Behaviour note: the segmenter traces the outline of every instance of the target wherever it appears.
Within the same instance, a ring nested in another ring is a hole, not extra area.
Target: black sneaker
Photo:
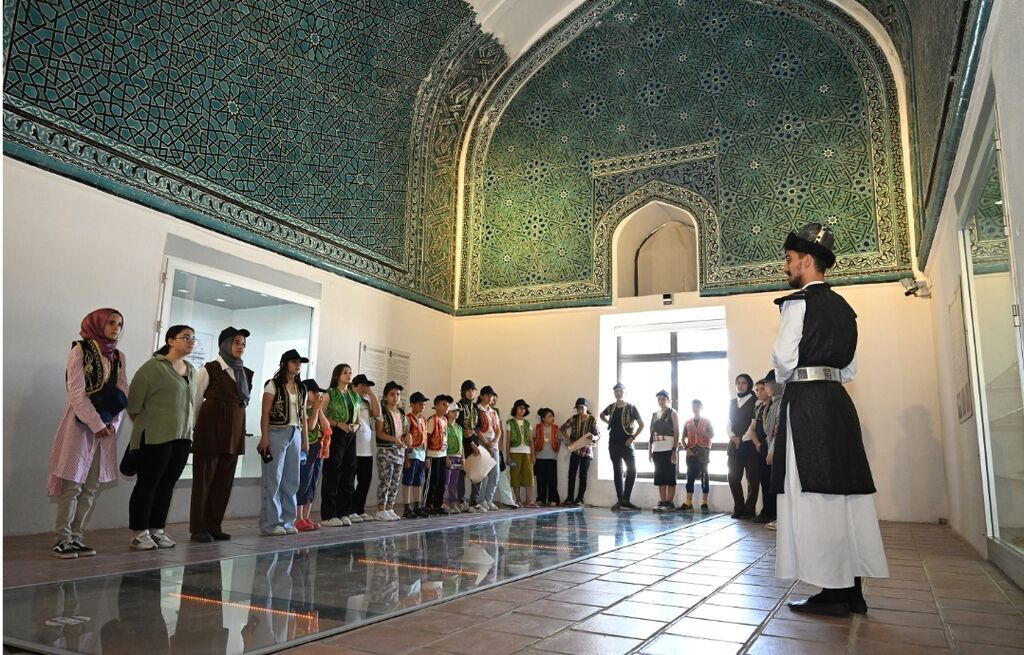
[[[402,519],[412,519],[419,518],[417,514],[411,509],[405,511],[402,515]]]
[[[759,524],[763,524],[767,523],[771,521],[771,519],[768,515],[764,514],[760,514],[754,518],[754,522]]]
[[[96,551],[92,548],[85,544],[83,539],[74,539],[71,543],[76,550],[79,557],[87,557],[96,555]]]
[[[227,533],[221,532],[210,532],[211,535],[215,541],[226,541],[231,540],[231,535]]]
[[[612,506],[611,507],[611,511],[616,512],[620,511],[622,508],[622,504],[620,500],[619,502],[617,502]]]
[[[51,553],[53,557],[61,559],[68,559],[77,558],[79,555],[78,551],[71,541],[60,541],[55,544]]]
[[[692,512],[693,508],[692,504],[684,503],[679,506],[678,511],[683,512]]]
[[[641,511],[641,508],[633,504],[629,501],[623,501],[621,505],[623,510],[632,512]]]
[[[418,509],[413,512],[420,518],[429,518],[433,513],[423,508]]]
[[[665,507],[665,511],[667,512],[671,512],[676,510],[677,509],[673,502],[671,501],[666,501]]]
[[[573,504],[574,507],[583,507],[585,502],[581,499],[577,499]]]
[[[709,514],[710,510],[708,504],[704,503],[705,504],[702,504],[700,509],[702,514]],[[691,508],[692,510],[692,505]]]

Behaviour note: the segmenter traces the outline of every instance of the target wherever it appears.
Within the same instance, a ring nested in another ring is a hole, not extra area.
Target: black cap
[[[582,406],[589,407],[589,403],[586,398],[582,397],[578,397],[576,401],[574,407],[578,407],[582,405]]]
[[[416,390],[409,398],[409,404],[425,403],[429,398],[422,393]]]
[[[625,386],[620,382],[618,382],[613,386],[613,390],[625,390]]]
[[[230,326],[222,330],[218,338],[217,345],[223,344],[226,340],[231,341],[236,335],[241,335],[247,338],[250,336],[250,332],[245,329],[237,329]]]
[[[360,373],[352,379],[350,384],[354,387],[362,384],[371,387],[375,386],[374,382],[369,380],[365,374]]]
[[[390,381],[385,384],[383,391],[383,395],[385,396],[393,389],[398,389],[396,390],[401,391],[405,388],[394,381]]]
[[[475,383],[472,379],[467,379],[462,383],[460,391],[464,392],[468,390],[476,390],[477,388]]]
[[[530,407],[528,403],[523,399],[517,399],[514,403],[511,409],[511,413],[514,415],[517,408],[522,407],[525,409],[524,416],[528,415]]]
[[[662,389],[656,393],[656,397],[661,397],[670,398],[670,395],[666,390]]]
[[[480,396],[491,395],[495,396],[497,395],[493,388],[489,385],[485,385],[480,391]]]
[[[282,354],[280,361],[281,364],[283,364],[293,360],[298,360],[302,363],[308,363],[310,360],[307,358],[300,355],[297,350],[291,349]]]
[[[452,396],[445,394],[440,394],[434,397],[433,404],[436,405],[442,401],[444,401],[450,404],[454,403],[454,399]]]
[[[310,378],[303,381],[302,383],[305,388],[308,392],[316,392],[323,393],[329,391],[323,388],[317,383],[315,379]]]
[[[784,250],[792,250],[817,256],[824,260],[827,268],[834,266],[836,259],[834,252],[834,236],[830,226],[818,223],[810,223],[805,225],[797,232],[790,232],[784,243]]]

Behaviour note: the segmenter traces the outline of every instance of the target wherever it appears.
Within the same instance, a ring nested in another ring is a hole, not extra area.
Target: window
[[[168,258],[157,346],[161,345],[164,331],[171,325],[186,324],[195,330],[197,339],[193,352],[189,359],[197,369],[218,357],[219,347],[216,341],[220,331],[229,326],[250,330],[243,359],[245,366],[254,371],[251,399],[246,411],[246,454],[240,457],[236,469],[236,477],[260,477],[261,459],[254,449],[259,438],[262,404],[262,386],[277,371],[281,354],[293,348],[312,360],[315,318],[318,301],[287,290],[189,262]],[[312,363],[303,366],[302,378],[308,377],[314,368]],[[191,458],[181,478],[191,479]]]
[[[691,416],[691,400],[701,399],[704,409],[703,415],[709,419],[716,432],[709,471],[712,480],[725,482],[727,474],[725,451],[727,444],[724,434],[728,414],[729,390],[729,375],[727,353],[727,334],[724,321],[717,319],[658,325],[624,326],[615,329],[617,377],[626,387],[630,402],[637,406],[647,427],[636,439],[634,446],[638,451],[637,464],[638,478],[653,478],[653,465],[645,454],[649,447],[649,427],[652,415],[658,409],[655,394],[663,388],[671,394],[673,407],[679,412],[681,424]],[[685,458],[680,456],[676,476],[685,480]]]

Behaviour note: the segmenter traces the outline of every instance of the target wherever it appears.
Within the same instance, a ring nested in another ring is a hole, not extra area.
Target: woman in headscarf
[[[194,405],[199,408],[195,425],[192,447],[193,459],[193,475],[190,518],[191,540],[199,542],[231,539],[222,529],[222,522],[231,493],[238,457],[245,451],[245,411],[250,399],[254,371],[244,366],[242,359],[250,331],[228,327],[221,332],[218,339],[219,355],[216,360],[207,363],[197,371]]]
[[[57,498],[56,543],[52,550],[53,556],[64,559],[95,555],[95,551],[85,544],[84,529],[101,484],[115,481],[117,477],[117,430],[123,417],[128,389],[125,357],[116,347],[123,325],[123,315],[113,308],[102,308],[92,312],[83,319],[80,330],[81,340],[73,342],[67,361],[66,376],[68,399],[52,445],[49,466],[48,494]]]

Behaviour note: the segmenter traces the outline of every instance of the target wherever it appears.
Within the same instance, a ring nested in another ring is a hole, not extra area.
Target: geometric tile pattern
[[[512,66],[483,105],[486,119],[473,136],[469,155],[465,253],[460,311],[474,312],[610,302],[610,262],[596,255],[610,246],[595,242],[607,208],[593,162],[628,169],[640,156],[713,142],[717,152],[712,160],[715,195],[673,177],[679,169],[648,167],[635,181],[638,188],[654,179],[698,194],[711,205],[717,221],[716,258],[701,260],[701,293],[727,293],[780,286],[780,248],[786,232],[807,221],[824,220],[835,228],[839,259],[835,274],[839,281],[890,278],[908,270],[910,261],[899,118],[894,79],[884,57],[869,35],[844,13],[820,0],[775,0],[757,3],[744,0],[636,0],[587,3]]]
[[[1003,272],[1009,270],[1009,257],[1008,240],[1004,230],[1003,195],[1001,191],[1000,171],[998,157],[996,155],[980,195],[974,217],[969,226],[969,234],[973,267],[976,272]]]
[[[471,7],[462,0],[390,0],[372,3],[287,0],[283,3],[127,0],[114,3],[97,0],[15,0],[6,6],[5,129],[9,153],[49,166],[190,219],[412,297],[451,307],[454,253],[430,253],[430,262],[449,268],[445,285],[419,269],[425,229],[445,229],[454,235],[454,205],[441,207],[431,194],[442,179],[453,193],[457,173],[451,150],[479,87],[507,63],[502,49],[476,25]],[[422,148],[448,149],[437,159],[422,158]],[[440,223],[430,215],[440,208],[451,213]],[[426,129],[439,116],[452,123]],[[430,93],[420,92],[429,79]],[[423,162],[411,165],[418,152]]]

